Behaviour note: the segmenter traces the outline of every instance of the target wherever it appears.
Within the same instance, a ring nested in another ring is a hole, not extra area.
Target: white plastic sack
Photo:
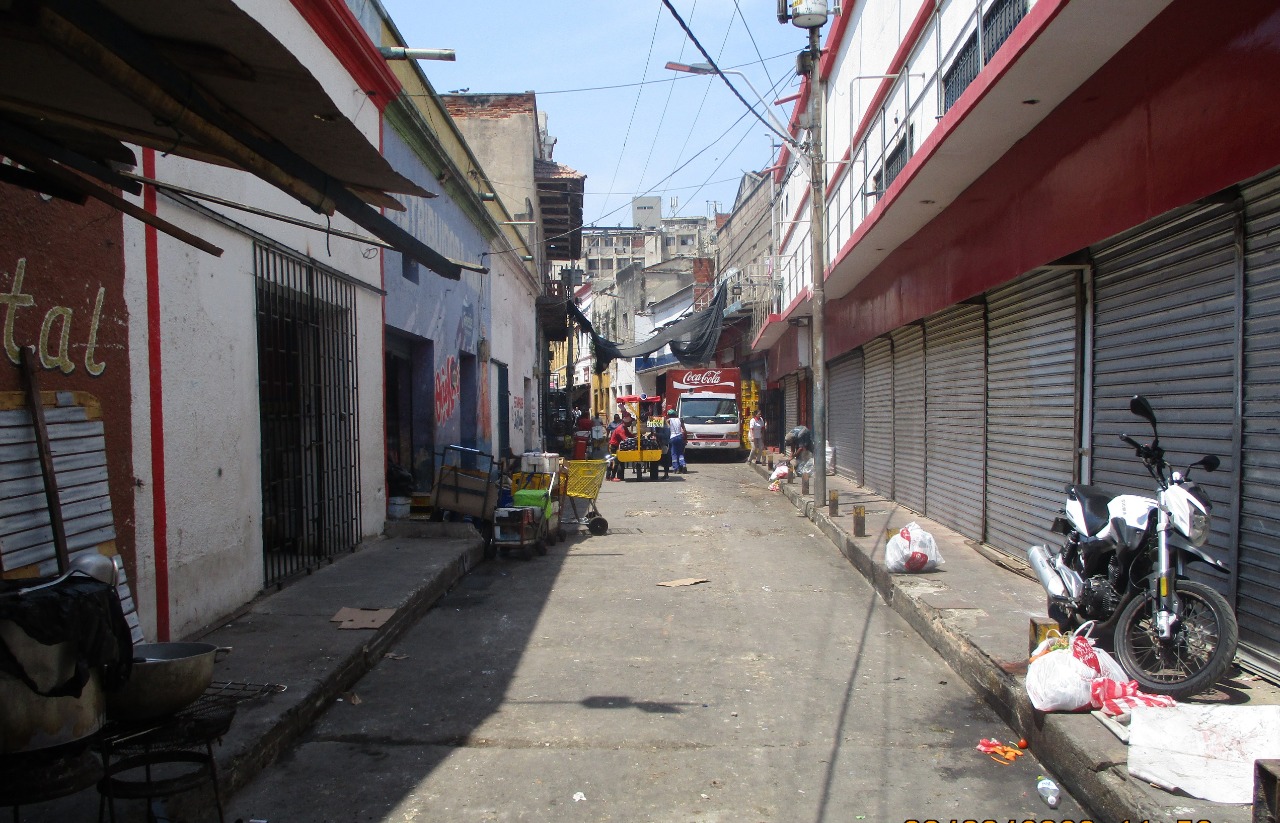
[[[1129,679],[1119,664],[1105,650],[1097,648],[1089,634],[1093,623],[1083,624],[1077,631],[1066,636],[1054,635],[1041,642],[1031,656],[1025,682],[1026,691],[1034,708],[1043,712],[1087,710],[1092,707],[1092,682],[1100,677],[1124,682]]]
[[[771,474],[769,480],[774,481],[784,479],[789,476],[790,470],[787,464],[783,463],[778,465]]]
[[[886,545],[885,560],[888,570],[893,573],[909,572],[914,573],[931,571],[944,562],[932,535],[925,531],[916,522],[911,522],[890,539]]]
[[[1151,782],[1170,790],[1178,789],[1192,796],[1219,803],[1247,804],[1253,801],[1253,760],[1280,758],[1280,706],[1180,705],[1168,708],[1133,708],[1129,728],[1128,769],[1133,777]]]

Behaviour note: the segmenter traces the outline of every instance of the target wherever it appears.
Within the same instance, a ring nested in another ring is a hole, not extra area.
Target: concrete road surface
[[[872,590],[813,525],[744,465],[693,463],[687,476],[604,484],[598,503],[611,528],[605,536],[576,535],[533,561],[501,558],[475,568],[342,702],[334,703],[302,743],[231,800],[226,818],[291,823],[380,821],[835,821],[1087,820],[1088,815],[1068,795],[1052,810],[1036,794],[1040,766],[1030,754],[1001,766],[974,749],[981,737],[1010,740],[1012,733]],[[668,588],[658,584],[690,578],[707,582]]]

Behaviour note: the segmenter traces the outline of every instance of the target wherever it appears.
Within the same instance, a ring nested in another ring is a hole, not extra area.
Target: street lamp
[[[762,104],[774,128],[785,138],[790,140],[789,132],[787,128],[772,111],[769,105],[751,83],[745,74],[739,71],[730,69],[720,69],[719,74],[731,74],[741,77],[743,81]],[[665,68],[674,71],[698,75],[717,75],[717,69],[708,63],[682,64],[672,61],[665,64]]]

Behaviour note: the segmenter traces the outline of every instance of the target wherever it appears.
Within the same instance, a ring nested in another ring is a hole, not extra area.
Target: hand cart
[[[592,535],[604,535],[608,530],[608,522],[597,510],[596,503],[605,475],[607,460],[586,460],[584,461],[567,461],[568,477],[565,494],[572,509],[575,523],[586,525]],[[577,500],[586,500],[585,514],[579,516]]]
[[[512,506],[495,509],[493,542],[499,553],[504,556],[517,548],[525,560],[531,559],[533,554],[546,555],[548,544],[555,544],[562,534],[559,521],[565,485],[564,478],[557,465],[556,472],[514,472],[511,477]]]
[[[470,517],[478,522],[482,536],[489,538],[500,485],[496,467],[491,455],[477,450],[458,446],[446,446],[443,450],[432,493],[432,520],[443,520],[446,513]]]

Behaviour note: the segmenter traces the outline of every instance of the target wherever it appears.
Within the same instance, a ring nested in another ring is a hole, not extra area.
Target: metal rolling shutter
[[[926,378],[926,441],[928,453],[926,468],[926,511],[929,517],[952,527],[972,539],[981,540],[983,536],[985,471],[984,467],[986,396],[984,307],[980,305],[956,305],[925,320]]]
[[[835,472],[861,483],[863,475],[863,363],[861,351],[856,351],[850,356],[830,365],[828,371],[829,382],[828,399],[829,442],[835,447]]]
[[[784,409],[785,413],[783,435],[784,435],[797,425],[799,420],[798,409],[799,398],[798,379],[795,375],[789,375],[783,378],[784,402]]]
[[[926,419],[924,331],[922,325],[912,324],[892,331],[894,382],[894,500],[918,513],[925,513],[925,459]]]
[[[1243,652],[1276,674],[1280,672],[1280,174],[1245,187],[1245,276],[1244,355],[1240,521],[1237,564],[1238,574],[1236,608]]]
[[[1048,528],[1062,504],[1064,487],[1074,479],[1079,438],[1076,413],[1079,378],[1079,315],[1080,271],[1034,271],[1009,284],[989,292],[987,304],[987,495],[986,544],[1021,558],[1030,545],[1055,541]]]
[[[1180,468],[1207,453],[1223,459],[1219,472],[1195,475],[1215,505],[1213,530],[1206,548],[1218,559],[1234,567],[1234,494],[1239,313],[1236,233],[1240,215],[1232,205],[1217,203],[1186,207],[1107,241],[1092,250],[1095,262],[1094,361],[1092,437],[1092,482],[1115,492],[1130,491],[1151,495],[1155,485],[1131,449],[1117,439],[1124,432],[1143,442],[1149,439],[1150,427],[1127,409],[1134,393],[1148,397],[1160,422],[1160,439],[1171,463]],[[1231,581],[1219,576],[1208,581],[1230,593]]]
[[[864,429],[864,485],[889,498],[894,497],[894,432],[893,363],[891,343],[888,338],[880,338],[864,344],[864,386],[863,403]]]

